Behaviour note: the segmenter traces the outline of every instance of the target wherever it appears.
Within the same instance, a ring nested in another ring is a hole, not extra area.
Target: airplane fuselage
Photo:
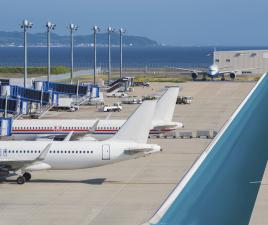
[[[213,77],[215,77],[219,75],[220,73],[219,67],[215,64],[214,64],[210,66],[209,67],[207,72],[208,76]]]
[[[66,135],[71,132],[75,134],[89,134],[96,138],[105,138],[110,137],[115,134],[126,121],[124,120],[100,120],[95,128],[91,129],[94,124],[98,120],[17,120],[13,121],[12,134],[28,139],[33,139],[35,136],[26,137],[29,135],[43,136],[54,135]],[[178,122],[167,122],[163,123],[153,122],[152,128],[150,131],[150,135],[154,135],[163,134],[169,132],[174,131],[179,128],[183,127],[183,124]]]
[[[158,145],[132,143],[126,142],[115,142],[111,141],[107,142],[106,141],[100,142],[85,141],[85,142],[74,141],[72,142],[54,142],[49,150],[45,159],[23,168],[24,171],[32,171],[52,169],[53,170],[61,170],[82,169],[100,166],[134,158],[148,154],[141,151],[131,154],[127,151],[133,149],[144,149],[151,148],[159,152],[160,148]],[[0,160],[2,162],[11,160],[22,161],[33,160],[37,158],[49,142],[45,141],[37,141],[33,142],[25,141],[1,141],[0,152]]]

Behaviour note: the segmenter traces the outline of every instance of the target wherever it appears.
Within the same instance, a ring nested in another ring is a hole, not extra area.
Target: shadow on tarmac
[[[93,185],[101,185],[105,182],[106,178],[94,178],[96,179],[79,180],[62,180],[44,179],[34,179],[30,181],[26,182],[26,184],[29,183],[45,183],[60,184],[64,184],[64,183],[68,184],[75,183],[79,183]],[[5,183],[16,184],[17,186],[16,180],[12,180],[0,179],[0,185],[1,183]]]

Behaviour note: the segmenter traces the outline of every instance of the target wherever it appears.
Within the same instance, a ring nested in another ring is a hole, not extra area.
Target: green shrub
[[[24,73],[24,67],[0,67],[0,73],[16,74],[20,73]],[[70,72],[70,69],[68,67],[62,66],[54,66],[52,67],[51,68],[51,74],[59,74],[66,73]],[[28,74],[47,74],[47,67],[28,67]]]

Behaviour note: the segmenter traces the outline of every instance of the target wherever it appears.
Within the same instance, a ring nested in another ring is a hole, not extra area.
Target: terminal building
[[[223,71],[224,69],[231,70],[239,70],[238,75],[257,75],[266,73],[268,70],[268,50],[245,50],[241,51],[215,51],[214,54],[214,64],[218,65]]]

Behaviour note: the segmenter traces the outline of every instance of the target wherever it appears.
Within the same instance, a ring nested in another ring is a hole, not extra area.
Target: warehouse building
[[[238,75],[249,75],[262,74],[268,72],[268,50],[245,50],[241,51],[215,51],[214,54],[214,64],[218,65],[222,70],[239,70]]]

